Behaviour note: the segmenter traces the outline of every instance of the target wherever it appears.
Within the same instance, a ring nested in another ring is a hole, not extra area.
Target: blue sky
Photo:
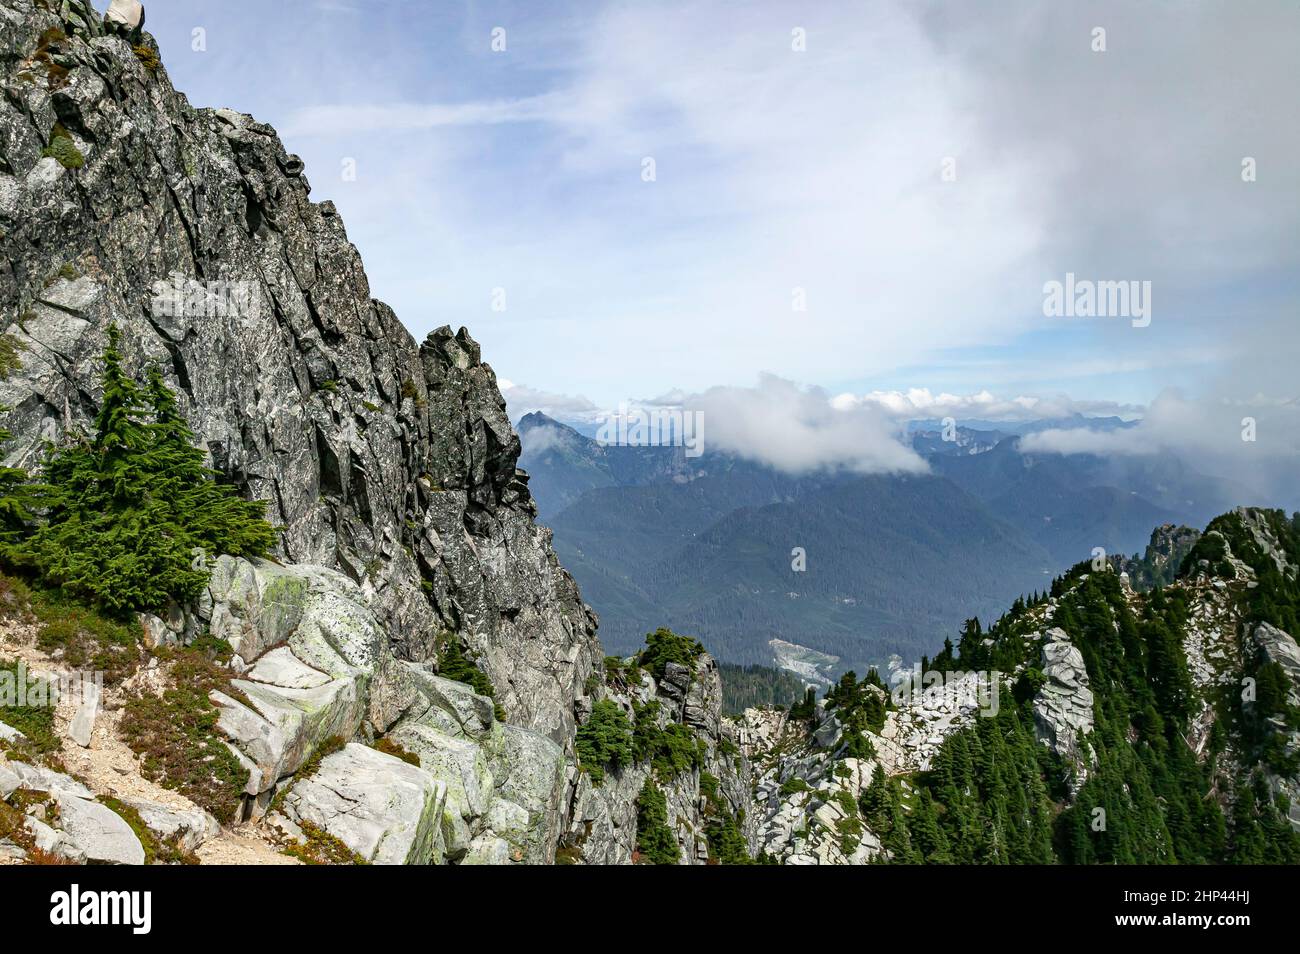
[[[555,410],[720,387],[752,388],[764,373],[833,395],[907,392],[1052,397],[1055,408],[1132,412],[1173,387],[1187,401],[1293,400],[1300,343],[1296,237],[1300,232],[1300,136],[1294,104],[1300,7],[1290,3],[1071,4],[787,3],[423,3],[376,0],[169,2],[145,6],[172,80],[196,105],[236,107],[276,126],[289,149],[305,158],[314,198],[334,200],[365,260],[374,295],[390,303],[417,338],[443,323],[469,326],[520,410],[528,397]],[[1069,273],[1095,280],[1151,281],[1152,323],[1137,329],[1126,319],[1045,318],[1042,286]],[[1242,182],[1242,158],[1256,160],[1257,181]],[[192,51],[193,29],[206,30],[206,51]],[[505,51],[490,49],[496,27],[505,29]],[[356,160],[356,181],[343,181],[344,159]],[[956,181],[943,181],[944,159],[955,159]],[[506,310],[492,310],[494,290],[504,289]],[[1096,27],[1105,29],[1105,52],[1094,51]],[[655,181],[643,180],[645,158],[654,158]]]

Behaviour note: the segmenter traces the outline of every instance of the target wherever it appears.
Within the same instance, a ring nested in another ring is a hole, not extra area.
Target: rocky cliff
[[[441,328],[418,344],[386,305],[372,298],[360,258],[331,203],[313,203],[302,160],[288,152],[270,127],[236,111],[193,108],[171,85],[152,38],[121,23],[104,23],[85,1],[4,0],[0,13],[0,242],[4,256],[0,292],[7,339],[22,363],[0,386],[6,424],[16,437],[4,450],[9,464],[35,465],[46,442],[87,426],[96,410],[97,360],[112,322],[122,328],[130,368],[158,362],[219,471],[250,496],[268,500],[271,519],[282,529],[281,560],[336,568],[364,590],[396,656],[416,662],[430,661],[438,633],[457,633],[492,680],[508,721],[569,745],[583,684],[600,661],[594,619],[552,551],[516,462],[519,451],[493,372],[466,331]]]
[[[218,471],[246,496],[267,500],[270,520],[282,531],[276,557],[286,565],[319,568],[310,585],[349,593],[375,627],[366,666],[387,658],[431,674],[437,671],[439,640],[454,639],[490,680],[501,728],[529,730],[571,756],[577,705],[601,660],[595,620],[539,527],[495,376],[466,330],[439,329],[417,343],[387,306],[372,297],[360,258],[332,204],[312,202],[304,167],[269,126],[230,110],[196,109],[171,86],[154,40],[141,30],[139,4],[118,2],[105,20],[84,0],[3,0],[0,9],[0,217],[0,305],[6,366],[0,386],[3,423],[15,436],[4,448],[6,464],[36,468],[46,446],[88,429],[97,408],[100,356],[110,324],[121,328],[128,371],[159,365]],[[242,592],[265,595],[265,569],[248,569]],[[243,647],[240,664],[266,668],[265,645]],[[571,787],[560,778],[551,822],[562,815]],[[274,777],[296,768],[269,755],[260,767]],[[181,638],[210,620],[193,618],[174,627]],[[276,723],[274,699],[255,718]],[[269,776],[259,793],[264,802],[278,779]],[[355,729],[352,711],[339,724]]]

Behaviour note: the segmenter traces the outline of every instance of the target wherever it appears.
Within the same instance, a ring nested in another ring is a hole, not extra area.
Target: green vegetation
[[[825,697],[827,708],[835,711],[843,726],[842,738],[845,747],[840,755],[845,758],[870,759],[876,756],[874,746],[864,732],[879,733],[884,726],[890,701],[888,693],[875,669],[869,669],[865,679],[859,683],[853,671],[846,672],[837,683],[828,690]]]
[[[779,795],[781,799],[785,799],[796,793],[805,793],[812,790],[805,780],[797,776],[791,776],[782,783],[779,790]]]
[[[789,711],[789,718],[793,721],[811,721],[817,712],[817,696],[815,688],[809,687],[804,690],[803,698],[791,704]]]
[[[148,72],[155,73],[161,67],[161,61],[158,55],[157,51],[148,46],[141,44],[132,47],[132,51],[137,57]]]
[[[418,755],[413,753],[386,737],[380,737],[373,742],[372,747],[378,751],[385,753],[416,767],[421,767],[421,762]]]
[[[634,683],[636,674],[636,665],[627,663],[619,656],[605,656],[604,661],[604,668],[606,685],[616,690],[625,691]]]
[[[125,618],[136,611],[161,609],[172,602],[189,602],[198,596],[208,579],[207,555],[261,556],[268,552],[276,537],[264,517],[264,502],[239,499],[231,488],[217,483],[178,408],[175,397],[154,367],[144,389],[124,372],[119,350],[120,332],[112,326],[104,355],[103,398],[95,423],[96,436],[53,451],[46,463],[39,497],[46,521],[26,540],[9,547],[11,558],[36,570],[46,583],[111,616]]]
[[[727,715],[737,715],[751,707],[787,707],[798,701],[804,694],[804,682],[791,673],[784,670],[762,665],[742,665],[719,663],[719,669],[723,691],[723,712]]]
[[[342,841],[311,822],[304,821],[299,825],[306,839],[304,844],[292,843],[285,846],[284,853],[293,857],[309,865],[362,865],[369,864],[366,860],[346,846]]]
[[[1195,572],[1201,559],[1208,560],[1212,574],[1233,578],[1234,573],[1226,558],[1225,542],[1235,556],[1254,571],[1257,584],[1246,596],[1247,617],[1252,622],[1267,622],[1291,634],[1300,633],[1300,579],[1290,575],[1284,576],[1273,558],[1267,555],[1256,542],[1239,513],[1233,512],[1214,519],[1182,564],[1179,577],[1187,577]],[[1300,566],[1300,526],[1295,515],[1289,521],[1282,510],[1259,510],[1259,515],[1290,563]]]
[[[32,585],[19,578],[0,573],[0,615],[11,616],[36,626],[36,647],[46,653],[58,655],[62,662],[73,668],[103,672],[106,685],[113,685],[125,678],[135,669],[140,657],[140,628],[137,623],[111,619],[66,597],[59,592]]]
[[[632,758],[633,742],[632,729],[626,715],[616,702],[606,699],[595,703],[590,717],[577,731],[575,745],[580,767],[588,774],[597,785],[604,781],[606,769],[618,770],[629,764]]]
[[[35,753],[56,752],[60,747],[60,742],[54,728],[54,716],[55,708],[51,705],[17,705],[18,681],[20,675],[17,663],[0,659],[0,687],[12,688],[14,696],[6,700],[6,693],[0,692],[0,721],[22,733]],[[24,667],[22,676],[27,679],[29,675]],[[11,701],[14,705],[4,705]]]
[[[647,634],[645,647],[637,657],[636,664],[650,672],[658,679],[663,678],[668,663],[676,663],[684,666],[693,672],[696,661],[705,651],[701,643],[691,637],[681,636],[661,627],[654,632]]]
[[[654,782],[647,779],[636,799],[637,820],[636,851],[640,862],[658,865],[675,864],[680,860],[680,849],[675,836],[668,824],[666,797]]]
[[[70,133],[60,124],[56,123],[51,132],[50,142],[42,151],[42,157],[52,157],[59,161],[65,168],[74,170],[82,168],[85,163],[85,157],[78,148]]]
[[[0,381],[7,381],[14,372],[22,368],[23,364],[20,356],[22,352],[27,350],[26,346],[21,341],[11,334],[4,333],[0,335]],[[11,435],[6,432],[0,431],[0,442],[7,441]]]
[[[1186,742],[1195,697],[1181,644],[1187,621],[1187,596],[1181,587],[1154,588],[1132,609],[1114,572],[1095,573],[1083,562],[1052,584],[1058,607],[1051,623],[1064,629],[1083,657],[1094,696],[1094,730],[1087,741],[1097,760],[1074,798],[1068,796],[1073,779],[1063,762],[1034,740],[1032,698],[1043,677],[1036,668],[1038,645],[1020,638],[1038,624],[1027,614],[1042,598],[1021,601],[986,634],[975,620],[968,621],[956,653],[950,643],[926,668],[1013,671],[1019,664],[1029,666],[1013,688],[1003,690],[998,715],[980,720],[947,738],[928,772],[913,777],[911,794],[896,780],[877,775],[859,802],[865,819],[897,861],[937,863],[1294,863],[1300,859],[1300,840],[1284,819],[1285,805],[1273,800],[1258,768],[1239,778],[1223,775],[1217,765],[1228,727],[1250,725],[1232,685],[1217,702],[1219,721],[1202,762]],[[1238,518],[1220,518],[1234,553],[1253,566],[1259,557],[1261,585],[1243,595],[1252,614],[1284,619],[1292,603],[1287,580],[1270,575],[1253,543],[1234,533]],[[1261,664],[1256,671],[1262,712],[1285,711],[1285,676]],[[1211,539],[1184,560],[1185,573],[1201,558],[1222,561],[1226,555]],[[1267,759],[1270,734],[1260,732],[1258,757]],[[1221,808],[1221,798],[1230,792],[1235,807],[1228,818]],[[1278,513],[1269,519],[1279,538],[1285,522]]]
[[[632,742],[632,758],[634,762],[649,761],[654,772],[662,779],[667,780],[681,773],[700,768],[703,764],[707,750],[706,745],[690,727],[674,722],[660,728],[658,717],[661,707],[657,700],[641,705],[634,705],[635,725]]]
[[[201,647],[159,653],[169,664],[170,685],[160,696],[143,689],[127,701],[120,729],[127,745],[142,757],[142,775],[168,788],[178,791],[215,816],[223,825],[233,823],[249,774],[218,734],[219,709],[209,698],[209,692],[220,691],[239,699],[230,683],[231,671],[218,665]]]
[[[495,700],[495,689],[487,676],[466,652],[456,635],[450,632],[443,632],[436,641],[435,650],[438,657],[438,674],[442,677],[467,684],[477,693]],[[495,717],[500,721],[505,721],[506,714],[500,704],[494,702]]]
[[[706,772],[700,772],[700,790],[706,802],[703,816],[710,865],[736,865],[753,864],[743,832],[744,811],[733,812],[721,793],[719,779]]]

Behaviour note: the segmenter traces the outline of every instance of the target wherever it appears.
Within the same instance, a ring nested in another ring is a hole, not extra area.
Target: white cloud
[[[1083,428],[1046,430],[1020,438],[1021,453],[1088,454],[1103,456],[1146,456],[1171,453],[1201,473],[1230,477],[1273,500],[1281,500],[1294,507],[1300,501],[1295,480],[1300,468],[1300,400],[1259,395],[1249,400],[1192,400],[1175,390],[1162,392],[1135,427],[1106,432]]]
[[[799,10],[808,51],[790,50],[791,7],[776,3],[670,0],[662,5],[603,3],[543,10],[523,3],[432,10],[417,32],[402,15],[373,16],[345,35],[329,17],[289,50],[276,29],[212,51],[227,58],[219,92],[280,125],[289,149],[303,153],[318,197],[336,200],[367,262],[374,294],[391,302],[417,337],[441,323],[468,323],[496,368],[545,388],[579,390],[603,402],[664,389],[666,374],[690,391],[750,381],[760,368],[800,381],[897,383],[899,367],[959,393],[1043,391],[1145,399],[1170,383],[1201,391],[1242,352],[1235,383],[1263,380],[1280,390],[1300,358],[1296,322],[1300,165],[1290,161],[1300,143],[1287,92],[1300,6],[1197,3],[1147,9],[1099,0],[1095,19],[1108,25],[1111,49],[1102,56],[1088,50],[1090,24],[1064,4],[817,3]],[[1158,305],[1150,329],[1042,318],[1041,287],[1071,271],[1086,278],[1152,280]],[[175,21],[176,42],[185,42],[197,5],[179,0],[157,19]],[[511,52],[488,53],[487,26],[511,23]],[[1247,154],[1258,160],[1258,182],[1242,183],[1239,163]],[[509,289],[509,312],[489,310],[493,288]],[[339,181],[341,156],[358,160],[358,180]],[[642,157],[656,157],[657,182],[640,180]],[[957,181],[940,180],[944,157],[956,158]],[[791,309],[794,288],[807,293],[807,312]],[[189,81],[211,84],[207,60]],[[953,417],[985,410],[956,401]]]
[[[874,391],[861,395],[846,393],[832,398],[832,406],[842,409],[866,405],[875,405],[895,419],[910,420],[949,417],[994,421],[1021,422],[1058,419],[1078,415],[1090,417],[1105,416],[1133,417],[1143,410],[1142,406],[1107,401],[1075,400],[1066,395],[998,397],[986,390],[968,395],[933,393],[927,388],[914,388],[904,391]]]
[[[799,473],[825,469],[844,469],[864,473],[926,473],[928,466],[915,452],[902,444],[892,423],[875,407],[864,406],[836,409],[820,389],[799,387],[796,383],[771,375],[763,375],[755,388],[716,387],[682,401],[684,408],[702,413],[705,426],[705,448],[710,451],[720,451],[764,463],[782,471]]]
[[[599,410],[595,404],[581,395],[570,395],[531,388],[500,377],[498,386],[507,403],[509,416],[516,421],[527,413],[539,411],[553,418],[570,421],[594,420]]]
[[[345,129],[351,134],[386,132],[391,133],[430,130],[442,127],[488,125],[517,122],[555,121],[561,117],[562,98],[554,93],[523,98],[465,102],[453,104],[379,103],[360,105],[332,104],[303,107],[293,112],[281,132],[284,137],[334,135]]]

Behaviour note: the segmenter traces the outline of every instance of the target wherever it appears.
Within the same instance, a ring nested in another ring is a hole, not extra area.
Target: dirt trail
[[[80,699],[62,698],[55,712],[55,731],[63,745],[56,754],[68,771],[99,796],[145,800],[180,810],[198,810],[194,803],[181,794],[158,785],[142,776],[139,757],[124,744],[118,731],[123,714],[123,688],[105,689],[89,748],[82,748],[69,737],[69,727]],[[202,864],[251,864],[294,865],[302,862],[281,853],[262,829],[249,824],[223,830],[196,851]],[[0,621],[0,659],[24,662],[32,673],[59,674],[69,671],[57,661],[35,647],[35,626],[10,619]],[[133,674],[125,684],[131,688],[160,689],[154,670],[145,669]]]

